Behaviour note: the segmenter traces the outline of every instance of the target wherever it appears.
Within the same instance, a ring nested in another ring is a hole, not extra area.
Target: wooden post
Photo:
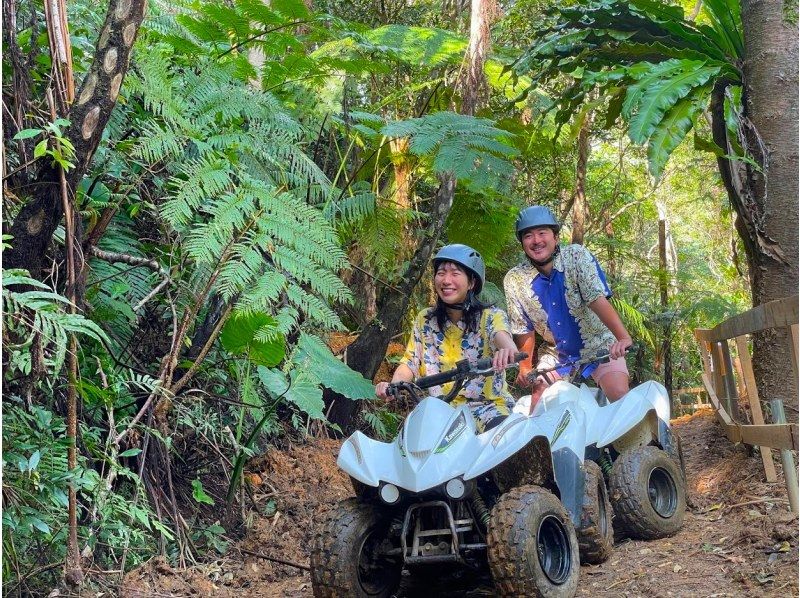
[[[765,423],[753,371],[751,357],[745,336],[737,336],[735,340],[738,356],[742,369],[742,377],[751,411],[752,418],[754,424],[763,424]],[[771,451],[768,447],[760,446],[759,448],[765,472],[766,482],[775,482],[777,477]]]
[[[727,341],[715,342],[714,362],[715,368],[715,389],[718,397],[725,400],[726,408],[733,421],[740,421],[738,410],[738,397],[736,393],[736,387],[732,369],[732,362]]]
[[[797,472],[791,450],[785,449],[781,449],[781,457],[786,486],[791,510],[796,514],[798,513],[798,479]],[[770,402],[773,423],[785,424],[786,420],[782,399],[772,399]]]
[[[799,345],[798,332],[798,324],[796,323],[790,326],[792,345],[791,350],[793,358],[794,374],[794,378],[797,379],[799,374],[798,373],[798,352],[800,349]]]

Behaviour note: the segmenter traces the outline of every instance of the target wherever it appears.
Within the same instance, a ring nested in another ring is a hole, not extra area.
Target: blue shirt
[[[512,334],[526,334],[535,330],[555,350],[559,361],[576,360],[592,356],[608,348],[615,340],[613,335],[588,306],[599,297],[611,297],[612,293],[602,269],[596,259],[585,247],[578,245],[563,246],[553,261],[553,267],[549,275],[541,274],[531,263],[523,263],[510,270],[504,281]],[[592,363],[584,369],[584,375],[589,375],[597,365]],[[559,369],[559,373],[566,373],[569,367]]]

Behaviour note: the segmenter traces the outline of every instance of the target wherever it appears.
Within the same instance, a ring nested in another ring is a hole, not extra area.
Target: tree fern
[[[517,153],[516,149],[504,142],[513,135],[495,127],[491,120],[445,112],[438,112],[428,116],[390,123],[381,130],[388,137],[410,137],[410,150],[414,155],[431,157],[434,171],[453,174],[456,178],[465,182],[474,190],[495,189],[499,191],[506,188],[514,169],[509,159]]]

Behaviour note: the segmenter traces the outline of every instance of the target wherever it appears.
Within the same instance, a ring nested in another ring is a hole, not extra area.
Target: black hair
[[[462,317],[467,332],[478,332],[481,318],[483,310],[494,305],[493,303],[487,303],[480,300],[477,296],[473,289],[469,289],[466,297],[463,303],[461,304],[463,313]],[[445,325],[448,319],[447,308],[453,308],[443,301],[437,294],[436,304],[428,310],[428,317],[435,317],[438,326],[440,331],[444,331]],[[442,260],[436,264],[436,268],[442,263],[452,263],[462,271],[466,273],[470,281],[478,281],[477,275],[469,269],[458,263],[447,260]]]

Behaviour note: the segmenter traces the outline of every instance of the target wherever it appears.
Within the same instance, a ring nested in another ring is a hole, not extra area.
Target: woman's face
[[[455,264],[451,262],[442,262],[436,270],[434,280],[434,287],[438,296],[444,303],[449,304],[461,303],[465,300],[468,292],[474,285],[474,283],[465,271]]]

